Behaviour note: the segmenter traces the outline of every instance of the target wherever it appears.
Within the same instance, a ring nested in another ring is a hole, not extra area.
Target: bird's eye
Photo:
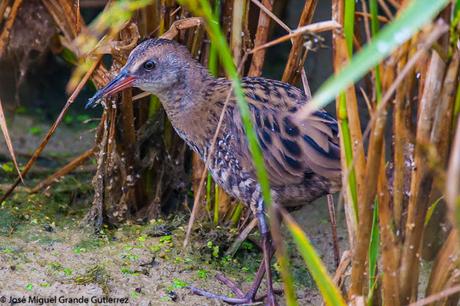
[[[155,64],[153,60],[147,60],[143,65],[144,69],[148,71],[150,71],[154,69],[155,68]]]

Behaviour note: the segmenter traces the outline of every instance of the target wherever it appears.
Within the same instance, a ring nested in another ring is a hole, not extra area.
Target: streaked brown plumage
[[[312,201],[321,196],[335,191],[340,185],[340,159],[337,125],[333,117],[324,111],[318,111],[307,118],[300,118],[297,114],[299,108],[308,101],[302,90],[283,82],[261,78],[242,78],[242,86],[247,100],[260,145],[263,151],[274,200],[283,205],[296,205]],[[134,49],[119,75],[89,101],[88,105],[94,104],[99,99],[129,86],[138,87],[159,97],[175,130],[202,159],[206,158],[225,102],[232,83],[228,79],[212,77],[202,65],[195,61],[185,47],[175,42],[161,39],[144,41]],[[218,137],[215,150],[211,155],[210,170],[215,181],[229,193],[251,207],[256,215],[262,215],[263,204],[239,112],[234,96],[230,96],[223,121]]]

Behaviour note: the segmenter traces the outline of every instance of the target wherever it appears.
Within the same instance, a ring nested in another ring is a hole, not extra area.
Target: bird
[[[250,303],[254,300],[262,279],[266,275],[268,285],[266,303],[270,305],[276,305],[269,262],[273,256],[265,206],[237,102],[229,79],[215,77],[191,55],[187,48],[174,40],[157,38],[143,41],[131,51],[126,63],[115,78],[97,92],[86,104],[86,108],[96,106],[100,100],[129,87],[135,87],[157,96],[177,134],[205,161],[209,154],[209,170],[215,182],[229,194],[249,207],[257,219],[262,239],[263,259],[255,279],[247,293],[236,297],[228,297],[210,293],[194,287],[194,293],[236,304]],[[242,90],[250,111],[250,115],[264,159],[274,205],[295,206],[310,202],[322,196],[337,191],[341,184],[340,147],[337,120],[323,109],[317,110],[307,117],[302,117],[299,110],[310,101],[301,89],[289,84],[261,77],[242,77],[241,82]],[[223,115],[214,150],[210,152],[212,139],[217,129],[222,111]]]

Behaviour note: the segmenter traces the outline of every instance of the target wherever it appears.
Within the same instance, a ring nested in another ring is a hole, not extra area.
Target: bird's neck
[[[202,70],[194,71],[183,77],[174,88],[158,95],[174,128],[178,133],[192,148],[203,156],[207,149],[217,127],[223,103],[225,102],[225,97],[230,89],[230,81],[223,79],[217,79],[212,77],[204,67]]]

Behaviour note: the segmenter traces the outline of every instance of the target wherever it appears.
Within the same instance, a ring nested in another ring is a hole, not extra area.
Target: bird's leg
[[[228,296],[219,295],[197,288],[190,286],[192,293],[206,297],[211,298],[217,299],[221,300],[230,304],[241,304],[250,303],[254,301],[258,289],[264,276],[266,268],[265,260],[262,260],[257,272],[255,279],[246,294],[242,293],[241,289],[239,289],[235,283],[227,278],[221,274],[216,275],[216,278],[222,283],[228,287],[235,294],[236,298],[226,297]],[[270,249],[270,260],[273,255],[275,253]]]
[[[259,230],[262,237],[263,261],[264,269],[267,274],[267,305],[276,305],[276,302],[274,294],[271,267],[270,263],[273,255],[271,243],[270,232],[267,224],[265,215],[264,210],[264,205],[263,200],[260,199],[258,202],[256,212],[256,217],[258,221],[259,226]],[[251,287],[251,289],[255,291],[253,299],[257,290],[260,285],[260,280],[256,288]]]
[[[271,238],[264,211],[263,201],[259,199],[255,213],[258,223],[260,233],[262,237],[262,241],[263,259],[258,269],[255,279],[246,294],[242,294],[242,292],[235,283],[227,278],[223,274],[218,274],[216,277],[219,281],[228,287],[235,294],[236,298],[233,298],[221,295],[214,294],[198,288],[193,287],[189,287],[193,293],[210,298],[218,299],[231,304],[242,304],[254,302],[256,299],[256,295],[266,271],[267,273],[267,305],[274,306],[276,303],[272,279],[271,267],[270,263],[274,254],[274,250],[271,244]]]
[[[228,287],[235,294],[236,298],[226,297],[228,296],[219,295],[197,288],[190,286],[192,293],[206,297],[211,298],[217,299],[221,300],[230,304],[242,304],[254,302],[256,299],[256,295],[266,271],[266,265],[265,254],[264,258],[260,264],[255,278],[249,290],[244,295],[235,283],[227,278],[221,274],[216,275],[216,278],[222,283]],[[274,292],[273,287],[268,285],[273,289],[267,293],[268,301],[267,299],[269,305],[276,305],[269,301],[274,301]],[[268,247],[268,262],[270,262],[274,254],[274,250],[269,242]],[[264,240],[261,245],[265,245]],[[270,299],[270,293],[273,296]],[[261,297],[257,298],[258,301]]]

